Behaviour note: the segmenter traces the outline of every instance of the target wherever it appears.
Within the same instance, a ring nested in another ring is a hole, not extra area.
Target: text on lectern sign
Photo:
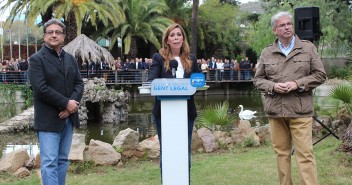
[[[184,78],[176,79],[178,78],[163,78],[159,79],[154,79],[151,84],[151,95],[153,96],[157,96],[162,95],[166,96],[179,95],[177,96],[184,95],[193,95],[196,91],[196,87],[193,87],[190,82],[190,79]]]

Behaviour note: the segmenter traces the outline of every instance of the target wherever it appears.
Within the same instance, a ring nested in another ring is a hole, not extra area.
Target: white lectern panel
[[[188,131],[187,108],[187,99],[179,99],[161,100],[161,122],[162,144],[162,177],[163,185],[189,185],[189,167],[188,160],[189,162],[188,147]]]

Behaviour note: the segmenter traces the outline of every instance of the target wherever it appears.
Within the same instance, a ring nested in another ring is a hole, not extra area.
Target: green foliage
[[[95,165],[93,161],[86,161],[84,162],[71,162],[69,167],[69,171],[74,174],[81,174],[82,172],[86,172],[94,167]]]
[[[350,50],[348,49],[352,47],[351,37],[352,23],[352,14],[345,1],[309,0],[297,0],[293,1],[288,1],[294,6],[292,8],[289,3],[279,4],[278,1],[268,1],[263,5],[264,9],[264,13],[259,16],[259,20],[256,22],[251,22],[248,30],[249,34],[248,41],[249,45],[259,54],[263,48],[272,43],[276,37],[273,33],[270,23],[271,17],[279,11],[287,11],[293,13],[294,8],[319,5],[320,19],[320,26],[322,34],[318,48],[323,48],[321,54],[325,56],[345,56]],[[287,1],[280,1],[283,2],[289,2]]]
[[[240,12],[238,7],[227,3],[220,3],[219,0],[206,0],[199,8],[198,22],[198,26],[201,31],[197,31],[203,35],[204,40],[198,40],[198,46],[202,46],[198,49],[206,53],[206,58],[209,58],[214,55],[218,58],[234,58],[233,50],[239,45],[240,39],[240,26],[235,24]]]
[[[122,147],[120,147],[114,146],[115,151],[121,154],[122,152],[123,154],[123,150],[124,151]]]
[[[234,115],[232,114],[228,114],[229,105],[228,101],[224,101],[223,103],[219,102],[218,104],[211,104],[206,106],[200,111],[197,119],[198,119],[197,123],[198,127],[204,127],[211,128],[216,125],[221,127],[226,126],[233,123],[236,119]]]
[[[271,146],[260,146],[262,147],[241,148],[235,147],[230,151],[225,151],[213,153],[192,154],[192,160],[191,175],[192,185],[230,185],[234,184],[247,185],[270,185],[278,183],[277,168],[275,160],[275,155]],[[133,163],[126,163],[123,167],[109,166],[96,166],[89,170],[89,173],[73,174],[69,170],[67,178],[66,184],[89,185],[151,185],[160,184],[160,168],[158,160],[149,160]],[[344,153],[336,150],[342,142],[333,137],[327,137],[324,141],[314,146],[314,152],[317,162],[319,184],[326,185],[342,185],[351,184],[351,167],[352,157]],[[40,184],[38,177],[36,174],[37,170],[33,169],[29,177],[23,179],[19,179],[10,174],[4,174],[0,171],[0,184],[15,185],[36,185]],[[300,184],[299,180],[298,169],[293,161],[292,176],[293,184]],[[335,169],[332,174],[332,166]]]
[[[0,9],[3,10],[9,7],[12,7],[9,17],[6,22],[11,25],[20,12],[25,12],[26,9],[28,9],[28,24],[33,24],[36,19],[39,15],[43,16],[48,12],[50,12],[58,18],[65,18],[66,22],[68,19],[69,13],[73,12],[75,19],[75,23],[74,23],[77,27],[77,34],[79,35],[81,32],[82,23],[89,21],[94,27],[99,19],[103,25],[107,26],[111,24],[117,27],[120,22],[124,20],[124,18],[121,9],[118,5],[115,0],[86,1],[73,1],[51,0],[38,0],[26,1],[8,0]],[[45,20],[42,16],[42,20],[45,21]]]
[[[123,50],[126,55],[130,52],[137,52],[137,48],[135,44],[137,38],[139,38],[145,42],[148,42],[155,46],[158,50],[160,47],[160,43],[157,37],[161,38],[162,32],[174,21],[162,15],[168,8],[164,1],[154,0],[117,0],[118,4],[122,9],[126,20],[119,25],[117,29],[111,25],[106,26],[103,31],[95,34],[94,37],[97,38],[103,34],[104,36],[108,36],[111,38],[110,49],[114,46],[119,37],[122,37],[124,49]],[[130,57],[136,57],[135,55]]]
[[[350,67],[340,67],[336,65],[333,65],[330,70],[329,75],[328,73],[328,78],[333,79],[331,78],[347,79],[351,77],[352,73],[352,71]]]
[[[329,92],[329,96],[333,98],[334,99],[342,101],[344,103],[344,107],[350,112],[350,108],[352,101],[352,86],[349,84],[342,83],[338,85],[332,87]]]
[[[249,137],[244,141],[244,146],[247,147],[251,147],[255,146],[255,140],[253,135]]]
[[[6,84],[0,84],[0,90],[3,94],[8,93],[9,95],[8,99],[9,98],[13,103],[14,99],[14,95],[16,91],[21,91],[22,95],[22,97],[25,101],[26,108],[32,105],[32,100],[33,102],[32,95],[32,91],[29,86],[30,85],[24,85]]]
[[[350,84],[346,84],[342,83],[343,84],[340,84],[331,88],[329,94],[332,98],[340,100],[344,103],[346,104],[350,104],[352,100],[352,86]]]

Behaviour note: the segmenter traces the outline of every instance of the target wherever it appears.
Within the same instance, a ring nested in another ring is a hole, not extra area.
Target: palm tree
[[[190,1],[188,0],[165,0],[165,2],[167,6],[168,7],[164,13],[165,16],[171,19],[176,23],[180,24],[181,25],[185,28],[189,22],[190,18],[190,13],[191,9],[185,6],[186,3]]]
[[[124,49],[124,54],[128,54],[131,58],[135,58],[137,55],[137,45],[136,41],[138,37],[143,40],[147,43],[148,42],[152,43],[156,48],[160,48],[160,43],[158,38],[166,28],[169,24],[170,25],[173,21],[161,15],[165,11],[167,7],[164,1],[156,0],[118,0],[120,6],[122,7],[126,21],[121,23],[117,30],[112,26],[106,27],[103,31],[103,35],[110,35],[110,49],[113,47],[119,37],[121,37],[123,41]]]
[[[214,126],[216,126],[221,128],[223,126],[227,126],[233,123],[236,119],[235,115],[231,114],[228,113],[229,108],[229,104],[227,100],[223,101],[225,102],[220,102],[216,104],[214,104],[208,105],[201,109],[197,118],[197,126],[201,127],[205,127],[210,129]]]
[[[352,97],[352,86],[348,83],[342,83],[340,84],[332,87],[329,92],[329,96],[333,98],[334,99],[342,101],[344,105],[343,107],[346,109],[349,114],[351,113]]]
[[[8,0],[6,4],[0,8],[0,10],[4,10],[14,3],[10,13],[9,20],[8,18],[7,23],[11,25],[13,21],[16,16],[27,8],[28,8],[26,13],[29,24],[32,24],[39,14],[42,16],[42,24],[48,20],[53,17],[60,18],[64,18],[67,28],[67,33],[66,37],[68,42],[74,39],[76,36],[81,34],[82,22],[89,22],[95,27],[97,19],[101,21],[106,27],[110,23],[116,28],[120,22],[124,20],[124,18],[121,9],[116,0],[98,0],[100,1],[88,0],[83,1],[81,0]]]
[[[191,32],[192,36],[191,49],[191,53],[195,55],[197,55],[197,26],[198,12],[199,0],[193,0],[193,4],[192,19],[192,23]]]

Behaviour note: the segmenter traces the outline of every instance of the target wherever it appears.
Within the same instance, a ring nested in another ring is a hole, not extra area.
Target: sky
[[[237,0],[242,3],[246,3],[250,2],[259,1],[257,0]]]

